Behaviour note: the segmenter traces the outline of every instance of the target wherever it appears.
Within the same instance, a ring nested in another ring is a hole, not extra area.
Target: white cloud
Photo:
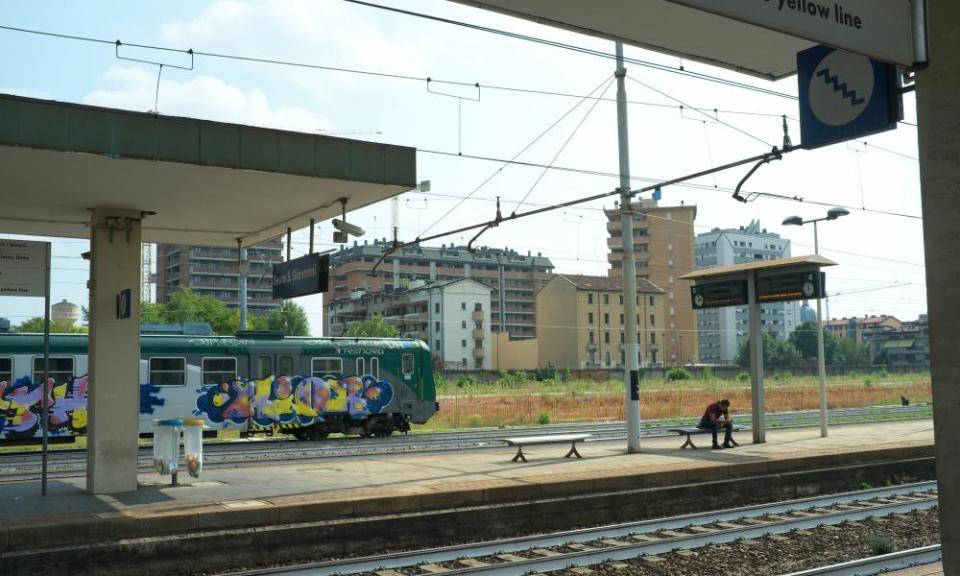
[[[160,112],[167,115],[180,115],[236,123],[307,132],[331,128],[331,122],[322,116],[303,107],[271,105],[266,95],[258,89],[245,90],[214,76],[201,75],[185,80],[161,79],[158,104]],[[144,68],[132,66],[111,66],[103,76],[103,82],[114,87],[98,89],[84,96],[84,102],[88,104],[142,111],[153,109],[157,79]]]

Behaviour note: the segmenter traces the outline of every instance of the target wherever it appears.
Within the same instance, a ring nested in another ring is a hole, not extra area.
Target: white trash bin
[[[179,419],[154,420],[153,458],[155,467],[160,475],[173,474],[175,482],[179,459],[179,441],[180,431],[183,426],[183,421]]]
[[[199,477],[202,469],[203,457],[203,437],[204,419],[183,419],[184,429],[183,433],[184,443],[184,456],[186,468],[190,476],[195,478]]]

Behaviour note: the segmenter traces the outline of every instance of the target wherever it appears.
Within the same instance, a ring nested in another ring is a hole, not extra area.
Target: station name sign
[[[674,3],[700,9],[721,16],[796,36],[815,42],[849,50],[882,61],[909,66],[922,59],[923,55],[915,55],[913,11],[911,0],[667,0]]]
[[[310,254],[306,256],[273,265],[273,284],[272,293],[273,299],[286,299],[326,292],[328,288],[329,262],[329,255]]]
[[[49,243],[45,242],[13,240],[0,240],[0,296],[33,297],[44,297],[45,293],[47,277],[47,258]]]

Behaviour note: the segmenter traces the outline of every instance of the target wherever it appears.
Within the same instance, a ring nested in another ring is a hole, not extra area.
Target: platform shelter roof
[[[745,273],[749,271],[770,270],[807,266],[813,266],[824,267],[838,265],[835,261],[819,255],[806,255],[772,260],[761,260],[741,264],[703,269],[685,274],[680,278],[686,280],[702,280]]]
[[[354,210],[412,189],[416,184],[416,149],[305,133],[43,100],[0,94],[0,232],[32,235],[88,238],[91,208],[113,208],[143,212],[143,242],[183,243],[222,246],[250,245],[308,225],[311,218],[321,221],[341,214],[340,198],[347,198],[347,210]]]

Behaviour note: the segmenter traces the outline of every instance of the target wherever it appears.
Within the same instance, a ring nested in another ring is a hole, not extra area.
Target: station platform
[[[213,546],[224,552],[224,539],[247,548],[265,545],[254,539],[281,539],[285,530],[317,535],[321,547],[300,546],[303,554],[336,556],[377,551],[377,546],[407,538],[422,544],[455,536],[459,526],[475,537],[503,536],[522,527],[548,529],[563,517],[576,514],[584,523],[622,520],[610,514],[652,516],[685,513],[697,498],[705,509],[735,507],[762,498],[791,498],[815,493],[858,489],[858,484],[901,475],[908,481],[932,473],[933,425],[929,420],[831,427],[829,438],[820,438],[818,428],[767,431],[767,444],[751,445],[747,433],[739,433],[741,446],[731,450],[681,450],[682,437],[644,439],[641,453],[626,455],[624,440],[580,443],[583,459],[563,458],[568,444],[524,447],[529,463],[512,463],[515,448],[335,459],[205,470],[201,479],[183,478],[177,488],[164,485],[170,478],[141,473],[139,491],[101,497],[85,493],[83,478],[50,481],[48,497],[41,497],[39,482],[6,483],[0,491],[0,564],[30,566],[35,559],[49,569],[63,559],[75,574],[78,562],[87,559],[93,566],[119,550],[133,551],[148,542],[151,552],[162,551],[164,538],[181,554]],[[337,537],[337,532],[355,533],[352,538]],[[709,447],[709,435],[700,443]],[[880,465],[872,475],[865,471]]]

